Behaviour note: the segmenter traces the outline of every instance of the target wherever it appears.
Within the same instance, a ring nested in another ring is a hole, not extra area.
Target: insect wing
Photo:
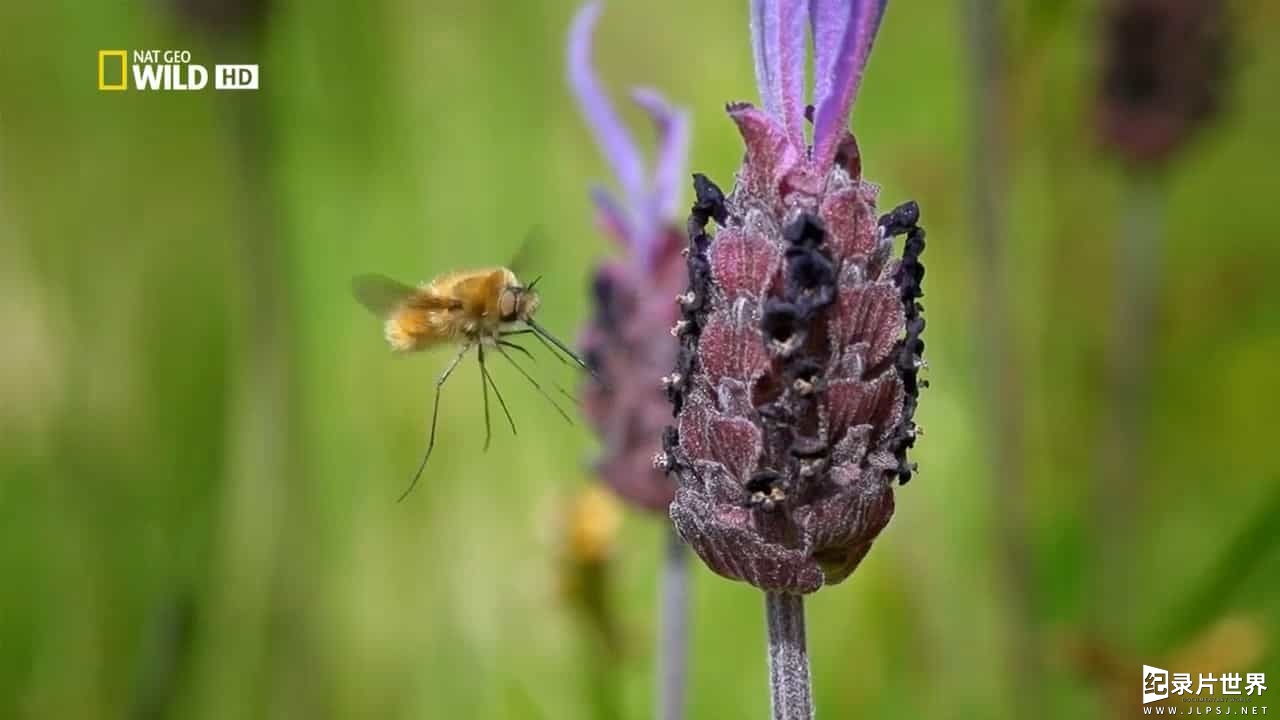
[[[352,292],[356,299],[371,312],[380,317],[386,317],[394,311],[404,308],[419,310],[455,310],[463,307],[460,300],[433,294],[420,288],[415,288],[379,274],[364,274],[352,279]]]
[[[363,274],[352,279],[352,293],[356,300],[377,317],[385,317],[416,293],[417,289],[380,274]]]
[[[533,270],[534,266],[546,261],[547,257],[551,256],[549,246],[550,237],[542,225],[534,225],[527,230],[525,234],[507,266],[521,281],[527,283],[526,276]]]

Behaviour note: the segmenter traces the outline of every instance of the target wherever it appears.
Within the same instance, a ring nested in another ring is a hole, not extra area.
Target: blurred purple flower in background
[[[598,82],[591,64],[591,37],[602,6],[594,1],[580,9],[571,27],[568,63],[569,83],[599,148],[611,166],[621,195],[615,196],[599,186],[591,189],[601,228],[622,246],[622,254],[598,267],[592,283],[594,314],[579,340],[586,361],[603,382],[589,382],[583,390],[583,410],[601,441],[601,454],[593,469],[628,504],[665,515],[674,495],[674,482],[653,465],[671,409],[659,379],[674,365],[679,345],[669,330],[680,314],[675,298],[688,285],[684,258],[685,236],[673,221],[680,207],[688,146],[688,121],[685,113],[672,107],[657,91],[634,89],[631,98],[651,119],[659,136],[655,161],[650,169]],[[683,718],[688,636],[688,553],[679,539],[669,530],[661,569],[656,716],[670,720]]]
[[[602,441],[602,453],[594,469],[624,500],[647,510],[665,513],[675,491],[671,480],[651,464],[670,416],[670,408],[658,380],[674,365],[678,343],[668,332],[679,311],[673,300],[687,285],[682,249],[686,241],[672,220],[678,212],[684,182],[688,140],[687,114],[672,107],[657,91],[635,88],[631,98],[649,115],[658,133],[657,159],[652,168],[647,168],[638,148],[599,84],[591,65],[591,36],[602,6],[595,2],[585,5],[575,17],[570,36],[568,75],[571,88],[601,151],[613,170],[621,194],[616,196],[599,186],[591,190],[602,229],[622,246],[623,255],[600,265],[593,280],[594,314],[579,342],[586,358],[605,383],[588,383],[584,390],[584,411]]]

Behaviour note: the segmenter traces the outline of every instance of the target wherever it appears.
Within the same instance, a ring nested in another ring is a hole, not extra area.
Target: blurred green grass
[[[483,454],[476,370],[464,367],[443,398],[439,446],[421,488],[402,505],[394,502],[424,442],[431,383],[446,356],[392,357],[346,287],[352,274],[378,270],[413,282],[447,269],[506,262],[530,226],[547,228],[545,322],[568,338],[584,318],[588,267],[611,249],[592,229],[586,183],[609,178],[561,79],[571,3],[509,4],[490,0],[459,7],[372,2],[332,11],[317,5],[281,7],[263,46],[220,44],[173,22],[158,5],[5,4],[0,20],[0,318],[11,332],[0,365],[0,718],[94,718],[134,715],[149,691],[167,695],[168,718],[274,717],[591,717],[577,624],[556,596],[556,512],[562,498],[584,482],[593,442],[584,428],[564,426],[510,371],[496,370],[522,431]],[[899,492],[897,518],[852,581],[814,597],[809,622],[818,705],[826,717],[1004,717],[1015,694],[1031,695],[1048,718],[1116,711],[1061,650],[1093,610],[1090,478],[1098,471],[1098,429],[1107,413],[1103,351],[1123,177],[1095,151],[1089,131],[1094,6],[1068,3],[1016,51],[1010,112],[1012,310],[1024,369],[1036,633],[1046,661],[1041,685],[1013,687],[1000,640],[1015,631],[1003,600],[990,478],[974,292],[987,279],[967,215],[971,168],[966,90],[970,81],[958,4],[930,0],[890,7],[854,116],[868,177],[883,184],[883,205],[917,198],[928,229],[929,388],[921,408],[920,478]],[[1280,462],[1269,437],[1280,424],[1280,295],[1270,277],[1280,259],[1274,186],[1278,15],[1260,2],[1247,7],[1229,113],[1172,172],[1154,365],[1150,463],[1132,546],[1114,547],[1136,591],[1106,602],[1123,635],[1104,638],[1135,668],[1196,635],[1196,624],[1236,611],[1256,614],[1269,651],[1264,667],[1226,669],[1274,672],[1280,561],[1264,533],[1253,548],[1230,549],[1274,493]],[[728,185],[742,149],[721,105],[754,94],[743,1],[610,3],[598,32],[597,63],[617,99],[630,84],[654,85],[693,112],[693,167]],[[759,594],[696,570],[690,717],[764,717],[765,688]],[[182,47],[213,63],[232,53],[263,66],[260,93],[96,93],[92,82],[97,48]],[[626,718],[649,717],[654,585],[662,527],[635,515],[621,537],[614,598],[632,644],[618,671]],[[1204,577],[1217,577],[1204,613],[1183,605],[1206,594]],[[1010,14],[1018,29],[1045,17]]]

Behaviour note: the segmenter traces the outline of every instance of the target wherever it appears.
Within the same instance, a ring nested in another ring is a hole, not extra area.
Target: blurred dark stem
[[[175,593],[162,601],[151,614],[146,625],[138,674],[128,717],[132,720],[159,720],[170,716],[174,698],[184,679],[185,671],[189,664],[195,620],[195,603],[190,593]]]
[[[1038,683],[1039,648],[1035,637],[1033,581],[1029,555],[1027,487],[1024,480],[1023,379],[1010,309],[1015,304],[1008,287],[1009,269],[1006,238],[1008,192],[1006,147],[1008,98],[1002,4],[997,0],[968,0],[968,39],[974,72],[971,100],[974,161],[972,179],[973,229],[980,266],[977,303],[980,332],[977,365],[983,369],[982,393],[988,400],[987,436],[994,510],[994,542],[999,560],[1004,606],[1010,620],[1006,659],[1011,701],[1017,717],[1032,717],[1032,709],[1025,705],[1032,695],[1021,691]]]
[[[1185,599],[1173,612],[1167,625],[1157,637],[1167,642],[1172,646],[1178,644],[1178,638],[1187,638],[1226,614],[1226,609],[1234,596],[1234,591],[1247,585],[1252,576],[1280,544],[1280,533],[1276,530],[1280,525],[1280,476],[1268,482],[1269,495],[1261,499],[1258,508],[1240,532],[1217,557],[1200,582],[1185,595]]]
[[[688,635],[689,591],[688,549],[668,523],[664,538],[665,549],[661,580],[658,685],[658,701],[659,717],[665,720],[680,720],[684,715],[689,639]]]
[[[620,678],[617,669],[616,657],[603,648],[595,638],[588,638],[588,655],[584,659],[589,665],[588,675],[591,679],[591,705],[593,709],[593,717],[599,720],[616,720],[622,717]]]
[[[230,211],[240,220],[237,276],[230,285],[241,350],[236,369],[232,476],[228,480],[226,512],[230,523],[224,543],[229,553],[248,541],[257,547],[254,560],[238,554],[225,558],[227,581],[237,587],[226,595],[223,622],[258,623],[255,633],[265,639],[262,646],[226,650],[240,654],[241,667],[232,671],[235,685],[224,691],[244,694],[247,698],[228,700],[231,708],[244,708],[255,687],[269,693],[270,683],[257,669],[265,666],[272,651],[269,638],[279,629],[273,621],[278,607],[291,605],[287,596],[298,591],[301,563],[297,513],[285,512],[290,480],[301,475],[294,466],[292,331],[285,236],[279,223],[282,204],[275,170],[278,166],[278,130],[269,89],[219,95],[233,150],[239,192]],[[256,28],[217,37],[217,52],[226,57],[263,57],[267,48],[265,29]],[[295,644],[287,645],[292,661],[305,659]]]
[[[585,632],[580,633],[583,656],[584,675],[588,684],[587,688],[589,705],[592,709],[592,716],[598,720],[617,720],[622,717],[620,678],[620,655],[615,642],[611,637],[614,633],[591,623],[580,623]]]
[[[621,633],[610,597],[610,566],[608,562],[588,561],[578,566],[574,574],[580,584],[575,595],[577,599],[576,610],[582,656],[582,665],[589,705],[593,710],[591,715],[598,720],[612,720],[622,717],[621,699],[619,681],[623,653]]]
[[[773,720],[811,720],[814,716],[809,659],[807,651],[803,596],[786,593],[765,592],[768,635],[768,652],[772,715]]]
[[[1120,631],[1126,624],[1122,601],[1131,596],[1128,568],[1134,555],[1128,551],[1139,536],[1135,514],[1144,491],[1144,476],[1149,472],[1147,427],[1151,421],[1150,367],[1160,274],[1164,195],[1160,175],[1155,171],[1134,171],[1129,177],[1121,228],[1123,237],[1114,238],[1114,294],[1106,355],[1107,387],[1100,455],[1103,466],[1095,475],[1094,504],[1098,526],[1094,535],[1097,574],[1092,611],[1094,632]]]
[[[242,236],[241,257],[249,296],[247,314],[250,321],[249,332],[261,365],[258,370],[271,373],[284,370],[286,359],[287,299],[283,284],[285,258],[275,215],[279,206],[270,173],[274,163],[275,146],[266,97],[260,91],[226,96],[234,106],[233,128],[239,162],[244,204],[241,209],[247,232]]]

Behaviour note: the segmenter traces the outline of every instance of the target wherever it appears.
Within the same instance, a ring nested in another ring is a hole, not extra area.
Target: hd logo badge
[[[191,52],[184,50],[170,50],[149,49],[145,50],[98,50],[98,91],[126,91],[131,89],[145,91],[184,91],[201,90],[208,87],[211,73],[206,66],[191,62]],[[212,67],[213,88],[217,90],[257,90],[259,86],[259,66],[255,64],[217,64]]]

